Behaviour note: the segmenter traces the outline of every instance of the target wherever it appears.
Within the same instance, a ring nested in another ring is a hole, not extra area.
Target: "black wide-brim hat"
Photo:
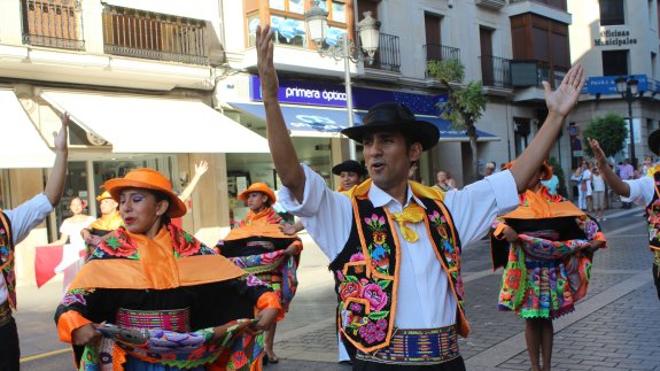
[[[361,176],[366,175],[367,171],[365,167],[358,162],[354,160],[348,160],[336,165],[332,169],[332,173],[339,176],[343,172],[353,172]]]
[[[417,120],[411,111],[404,105],[393,102],[387,102],[385,103],[380,103],[371,107],[363,120],[363,124],[343,129],[341,133],[353,140],[362,143],[365,134],[386,131],[393,132],[398,131],[413,141],[421,143],[423,150],[427,150],[436,145],[439,139],[439,131],[437,127],[431,123],[424,121]]]
[[[657,155],[660,155],[660,129],[657,129],[651,133],[648,138],[648,145],[650,150]]]

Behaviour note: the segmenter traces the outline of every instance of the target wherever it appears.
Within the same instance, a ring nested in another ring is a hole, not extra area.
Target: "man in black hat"
[[[353,160],[348,160],[336,165],[332,169],[332,173],[340,178],[340,183],[337,191],[342,192],[350,190],[352,187],[357,185],[361,182],[363,178],[367,173],[367,172],[363,165],[357,161]]]
[[[654,255],[654,260],[652,268],[653,277],[656,287],[659,300],[660,298],[660,197],[658,196],[660,191],[660,163],[653,166],[648,169],[647,174],[643,174],[639,179],[623,180],[618,176],[614,172],[610,167],[606,157],[597,140],[591,138],[589,141],[591,147],[599,169],[605,181],[612,189],[616,193],[622,197],[622,201],[628,203],[632,202],[643,204],[646,208],[647,220],[649,224],[649,246]],[[657,155],[660,155],[660,129],[656,129],[648,138],[648,148]]]
[[[371,179],[352,189],[348,197],[329,189],[321,177],[299,161],[285,124],[277,97],[278,81],[273,62],[273,33],[269,26],[257,28],[256,39],[259,72],[267,121],[268,140],[275,166],[284,186],[280,193],[280,202],[289,212],[302,218],[309,233],[328,257],[335,278],[338,301],[337,324],[344,340],[357,348],[353,370],[464,370],[465,366],[458,350],[457,335],[468,336],[469,326],[462,306],[463,286],[460,273],[461,246],[484,236],[495,217],[518,207],[518,191],[523,191],[549,151],[561,128],[563,120],[575,104],[584,81],[582,68],[577,66],[570,69],[556,92],[545,82],[546,101],[549,113],[545,122],[532,142],[510,170],[499,172],[461,190],[444,193],[407,180],[411,163],[419,160],[423,152],[438,143],[439,131],[431,123],[420,121],[405,106],[395,103],[380,103],[371,108],[360,125],[343,130],[343,134],[363,144],[365,164]]]

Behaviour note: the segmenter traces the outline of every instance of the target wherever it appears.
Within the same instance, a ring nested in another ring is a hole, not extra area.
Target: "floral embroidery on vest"
[[[336,289],[339,301],[338,324],[347,339],[363,352],[370,352],[387,347],[392,336],[396,306],[396,291],[398,276],[397,252],[398,242],[394,240],[393,225],[384,209],[375,207],[367,198],[354,198],[355,224],[354,231],[341,254],[332,264],[337,284]],[[437,203],[430,199],[425,199],[428,223],[431,233],[430,237],[438,249],[437,254],[446,268],[448,276],[456,290],[459,306],[462,301],[462,287],[459,270],[460,264],[460,248],[447,211]]]
[[[0,210],[0,218],[2,218],[2,222],[0,224],[0,272],[4,277],[8,293],[8,301],[11,307],[15,309],[16,307],[16,299],[15,286],[16,280],[14,268],[14,248],[10,228],[5,214]]]

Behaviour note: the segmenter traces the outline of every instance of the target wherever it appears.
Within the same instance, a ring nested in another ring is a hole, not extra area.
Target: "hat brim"
[[[393,124],[387,121],[379,121],[371,122],[367,125],[359,125],[343,129],[341,133],[349,138],[363,144],[363,139],[365,135],[377,132],[401,132],[415,142],[419,142],[422,146],[424,151],[428,150],[437,144],[440,137],[438,128],[430,122],[415,120],[417,121],[407,122],[404,124]]]
[[[238,196],[238,199],[244,202],[247,202],[248,195],[251,193],[255,193],[257,192],[265,194],[265,195],[269,198],[271,205],[276,203],[276,197],[273,191],[250,189],[248,188],[240,193]]]
[[[362,166],[357,167],[355,166],[356,165],[340,163],[342,164],[335,165],[332,169],[332,173],[335,175],[339,176],[343,172],[353,172],[361,176],[363,176],[367,174],[367,173],[366,169]]]
[[[654,154],[659,155],[660,155],[660,129],[656,129],[656,130],[652,132],[648,139],[648,145],[650,149]]]
[[[178,195],[169,190],[144,182],[122,178],[109,179],[104,185],[105,188],[116,202],[119,202],[121,191],[128,188],[134,188],[145,189],[162,193],[168,196],[169,202],[169,206],[166,215],[172,218],[183,217],[187,211],[185,204],[178,196]]]

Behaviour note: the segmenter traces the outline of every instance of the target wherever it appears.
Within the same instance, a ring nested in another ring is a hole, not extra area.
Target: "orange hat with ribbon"
[[[175,218],[186,214],[187,210],[184,202],[180,200],[177,194],[173,190],[171,182],[164,176],[156,170],[148,168],[139,168],[129,171],[123,178],[114,178],[105,182],[103,186],[110,194],[115,201],[119,202],[119,198],[121,191],[127,188],[136,188],[145,189],[158,192],[167,196],[169,200],[169,207],[165,215]]]
[[[106,199],[112,199],[112,195],[106,190],[96,197],[96,200],[99,202]]]
[[[276,196],[273,190],[266,184],[261,182],[257,182],[252,184],[238,195],[238,199],[243,201],[247,201],[248,195],[255,192],[260,192],[266,195],[269,199],[271,204],[274,204],[276,201]]]
[[[545,181],[551,179],[553,175],[553,167],[545,160],[544,160],[539,169],[543,174],[541,178],[541,180]],[[514,160],[507,163],[502,164],[501,166],[501,170],[506,170],[511,169],[511,168],[515,162],[515,160]]]

